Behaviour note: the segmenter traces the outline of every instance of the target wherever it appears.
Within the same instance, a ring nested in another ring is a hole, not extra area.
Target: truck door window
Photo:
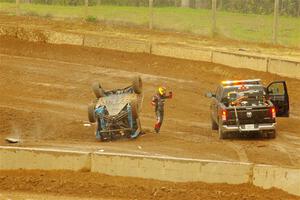
[[[285,91],[284,86],[282,83],[273,83],[268,89],[268,93],[274,95],[285,95]]]

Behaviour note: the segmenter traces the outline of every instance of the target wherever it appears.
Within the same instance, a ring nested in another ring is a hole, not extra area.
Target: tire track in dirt
[[[151,82],[159,80],[163,80],[168,81],[182,83],[193,83],[193,81],[173,78],[162,76],[158,76],[147,74],[140,73],[138,72],[134,73],[123,70],[117,70],[93,65],[85,64],[85,65],[77,63],[63,61],[48,59],[30,57],[22,56],[17,56],[5,54],[0,54],[0,59],[2,56],[2,62],[5,63],[5,59],[4,61],[3,58],[16,59],[22,60],[37,61],[48,63],[58,64],[65,65],[81,67],[87,68],[87,67],[91,68],[89,70],[79,69],[77,69],[78,72],[85,73],[91,73],[101,75],[105,75],[111,77],[127,78],[131,78],[135,75],[141,75],[141,76],[145,82]]]
[[[240,145],[233,142],[226,141],[226,144],[224,141],[224,145],[228,146],[233,149],[234,149],[239,158],[239,161],[244,162],[249,162],[249,160],[246,152],[243,146]]]

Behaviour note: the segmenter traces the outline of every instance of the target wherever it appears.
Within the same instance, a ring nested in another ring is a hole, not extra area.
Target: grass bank
[[[272,35],[273,15],[244,14],[221,11],[217,13],[217,22],[218,34],[231,39],[263,43],[271,43]],[[160,8],[154,8],[154,28],[165,30],[184,32],[188,32],[203,35],[210,35],[211,14],[210,10],[185,8],[165,7]],[[100,20],[115,23],[143,26],[148,26],[149,16],[149,9],[145,7],[106,6],[90,6],[88,9],[88,16],[91,21],[95,21]],[[22,14],[61,18],[84,18],[84,6],[66,6],[52,5],[30,4],[21,4],[20,9]],[[281,16],[279,20],[280,25],[279,30],[279,44],[287,46],[291,46],[300,47],[300,18]],[[15,4],[11,3],[0,3],[0,11],[5,11],[11,13],[15,13]]]

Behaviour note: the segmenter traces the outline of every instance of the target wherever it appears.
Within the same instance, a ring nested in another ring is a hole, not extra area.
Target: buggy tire
[[[95,108],[95,104],[89,104],[88,109],[88,116],[89,122],[94,123],[96,122]]]
[[[141,94],[142,92],[142,80],[140,76],[135,76],[137,77],[134,77],[132,84],[133,89],[136,94]]]
[[[218,125],[211,117],[211,126],[212,130],[218,130]]]
[[[136,101],[134,99],[132,102],[131,100],[130,106],[131,104],[132,114],[133,118],[136,119],[138,118],[138,105]]]
[[[102,88],[100,84],[101,83],[96,82],[92,84],[92,89],[96,97],[96,98],[100,98],[104,96],[105,96],[104,90]]]

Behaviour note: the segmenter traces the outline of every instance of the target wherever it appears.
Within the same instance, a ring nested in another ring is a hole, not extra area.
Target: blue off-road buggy
[[[96,138],[102,141],[108,141],[116,139],[121,137],[136,138],[141,132],[141,125],[139,117],[139,112],[140,114],[143,99],[142,82],[141,78],[138,76],[133,79],[132,85],[122,89],[118,89],[106,91],[104,91],[99,83],[94,83],[92,87],[94,93],[96,97],[96,99],[93,103],[88,106],[88,118],[91,123],[97,123]]]

